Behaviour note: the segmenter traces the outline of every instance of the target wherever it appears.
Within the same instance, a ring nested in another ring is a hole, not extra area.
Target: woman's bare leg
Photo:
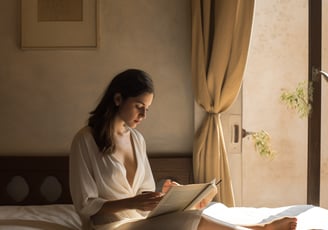
[[[284,217],[286,218],[279,219],[263,225],[245,226],[244,227],[249,229],[258,230],[296,230],[297,220],[296,218]],[[198,230],[228,230],[235,229],[235,228],[223,225],[208,219],[202,217],[198,226]]]
[[[201,217],[201,219],[199,223],[198,228],[197,230],[228,230],[232,230],[233,228],[228,226],[222,225],[216,222],[215,222],[203,217]]]

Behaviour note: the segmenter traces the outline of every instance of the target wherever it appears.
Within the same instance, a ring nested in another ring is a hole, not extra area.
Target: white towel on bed
[[[297,225],[297,230],[320,229],[328,229],[328,210],[326,209],[310,205],[299,205],[287,206],[275,208],[270,208],[236,207],[230,208],[220,203],[214,203],[204,210],[203,215],[215,219],[237,225],[253,225],[257,223],[266,223],[271,221],[275,219],[281,218],[287,216],[297,217],[298,220]]]

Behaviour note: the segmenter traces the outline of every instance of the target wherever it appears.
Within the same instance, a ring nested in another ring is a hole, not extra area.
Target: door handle
[[[246,131],[248,130],[242,129],[241,134],[242,132],[242,138],[244,138],[249,135],[255,134],[257,132]]]
[[[318,81],[321,74],[322,75],[324,76],[326,81],[328,81],[328,73],[318,69],[319,68],[317,68],[313,66],[312,67],[312,80],[314,81]]]

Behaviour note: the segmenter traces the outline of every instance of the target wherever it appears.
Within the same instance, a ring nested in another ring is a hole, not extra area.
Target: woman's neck
[[[122,136],[127,134],[129,133],[129,129],[125,123],[125,122],[116,118],[114,121],[114,128],[113,132],[114,130],[114,135]]]

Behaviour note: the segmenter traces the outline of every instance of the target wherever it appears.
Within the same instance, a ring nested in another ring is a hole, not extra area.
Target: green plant
[[[270,135],[266,132],[262,130],[259,132],[255,132],[251,133],[252,138],[254,142],[254,145],[255,149],[261,156],[266,157],[273,158],[276,154],[276,152],[275,151],[271,149],[271,140]]]
[[[287,105],[287,107],[294,110],[298,113],[300,118],[304,118],[308,116],[310,114],[311,110],[311,105],[313,93],[313,91],[312,82],[308,83],[305,81],[298,83],[298,84],[295,90],[296,91],[291,91],[283,90],[283,91],[280,97],[281,101]]]

